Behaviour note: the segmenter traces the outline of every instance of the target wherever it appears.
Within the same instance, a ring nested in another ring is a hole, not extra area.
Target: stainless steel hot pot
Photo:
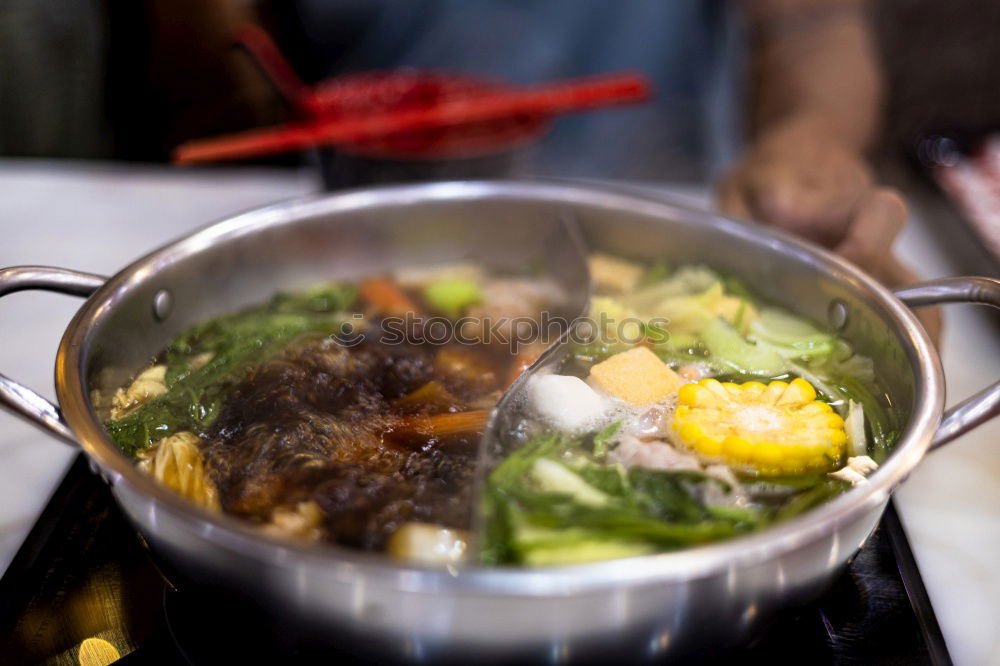
[[[945,390],[939,356],[908,307],[954,302],[1000,304],[1000,280],[952,277],[890,292],[855,267],[817,247],[782,234],[660,200],[589,186],[509,182],[430,184],[355,191],[276,205],[224,220],[143,257],[110,279],[56,268],[18,267],[0,271],[0,294],[33,288],[88,297],[61,339],[55,370],[58,407],[7,377],[0,377],[2,404],[86,453],[156,557],[179,580],[230,589],[293,623],[301,620],[366,653],[423,661],[460,654],[565,662],[612,648],[623,659],[661,658],[741,642],[778,608],[817,596],[873,531],[891,494],[929,450],[949,441],[1000,412],[1000,384],[944,412]],[[425,263],[465,257],[511,266],[558,256],[562,248],[550,246],[553,223],[568,216],[577,223],[590,247],[635,257],[706,263],[738,275],[765,297],[836,328],[874,361],[905,426],[894,453],[866,484],[801,517],[754,535],[686,551],[550,570],[487,569],[433,570],[401,565],[376,556],[325,546],[296,545],[267,538],[236,519],[207,513],[181,500],[133,467],[106,435],[90,404],[91,392],[120,386],[186,326],[267,297],[276,290],[303,287],[321,280],[377,272],[402,263]]]

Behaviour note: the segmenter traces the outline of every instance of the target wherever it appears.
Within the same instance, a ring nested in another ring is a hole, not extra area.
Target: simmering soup
[[[589,259],[594,288],[590,316],[574,325],[559,365],[544,365],[523,380],[523,390],[488,449],[481,439],[492,409],[507,389],[555,338],[540,324],[566,300],[558,286],[541,277],[501,276],[468,264],[405,271],[352,283],[327,284],[208,321],[182,333],[129,384],[110,396],[94,395],[112,437],[141,469],[205,509],[234,515],[277,537],[333,543],[429,563],[473,561],[495,565],[546,566],[598,560],[683,548],[763,529],[833,498],[872,473],[896,441],[897,425],[869,360],[854,353],[847,342],[804,319],[755,297],[740,282],[703,266],[646,265],[602,254]]]
[[[528,379],[518,417],[501,436],[485,489],[481,561],[495,564],[548,565],[592,561],[677,549],[747,533],[790,518],[839,494],[874,471],[896,439],[896,426],[868,359],[855,354],[848,343],[785,310],[761,302],[738,282],[702,266],[683,266],[672,272],[660,264],[648,267],[600,254],[590,259],[595,291],[588,328],[561,366],[540,371]]]
[[[264,305],[214,319],[184,332],[126,387],[104,400],[108,431],[121,448],[157,479],[199,505],[246,519],[271,534],[377,550],[386,549],[395,533],[405,555],[409,538],[438,537],[438,527],[468,529],[473,511],[472,482],[479,440],[491,408],[508,385],[541,350],[528,342],[517,354],[491,338],[560,304],[560,290],[543,279],[493,276],[476,267],[462,265],[318,287],[302,293],[278,295]],[[457,554],[464,552],[465,534],[451,534]]]

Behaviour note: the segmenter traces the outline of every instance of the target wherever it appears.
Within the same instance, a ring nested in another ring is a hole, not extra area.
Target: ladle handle
[[[40,290],[85,297],[89,296],[107,280],[102,276],[53,267],[35,266],[18,266],[0,269],[0,297],[19,291]],[[59,407],[39,394],[0,373],[0,406],[54,435],[64,442],[76,446],[76,438],[64,419]]]
[[[922,307],[953,303],[963,303],[982,304],[1000,308],[1000,280],[986,277],[951,277],[924,282],[894,291],[896,297],[910,307]],[[1000,414],[1000,380],[956,405],[946,410],[931,445],[932,450],[949,442]]]

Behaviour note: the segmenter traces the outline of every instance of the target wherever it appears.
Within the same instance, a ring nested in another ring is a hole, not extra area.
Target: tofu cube
[[[658,402],[677,391],[683,382],[679,376],[656,356],[649,348],[640,346],[610,357],[604,361],[595,365],[591,369],[588,381],[594,387],[612,396],[634,405],[645,405]]]

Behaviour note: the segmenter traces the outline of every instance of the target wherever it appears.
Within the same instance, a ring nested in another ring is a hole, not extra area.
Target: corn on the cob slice
[[[755,470],[763,474],[785,474],[828,469],[842,459],[846,441],[843,419],[827,404],[817,400],[814,387],[802,378],[790,382],[774,381],[766,385],[759,382],[721,383],[714,379],[706,379],[694,384],[685,384],[679,391],[679,404],[672,421],[672,428],[678,439],[695,451],[705,456],[722,460],[734,467]]]

